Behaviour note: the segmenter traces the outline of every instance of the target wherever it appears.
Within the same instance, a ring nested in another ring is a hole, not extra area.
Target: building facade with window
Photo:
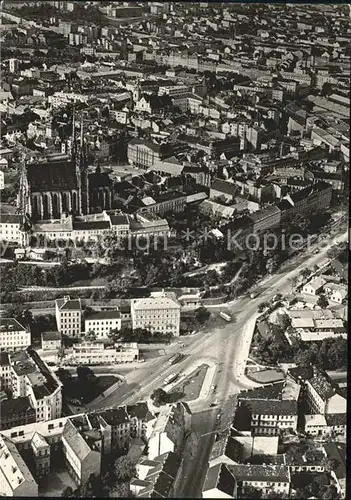
[[[153,332],[170,333],[174,336],[179,336],[180,332],[180,304],[172,298],[163,296],[164,297],[156,297],[137,299],[133,299],[131,302],[131,309],[132,325],[133,329],[140,328],[147,329]]]
[[[58,331],[63,335],[66,335],[70,337],[78,337],[84,335],[81,328],[82,316],[81,299],[72,299],[68,296],[61,299],[57,299],[55,302],[55,313]]]
[[[0,327],[0,351],[4,352],[9,352],[21,350],[25,349],[31,345],[31,333],[29,329],[21,325],[16,319],[12,318],[1,318]]]

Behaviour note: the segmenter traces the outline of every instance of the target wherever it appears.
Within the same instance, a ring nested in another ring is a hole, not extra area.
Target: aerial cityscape
[[[306,499],[346,499],[348,323],[348,282],[351,7],[346,4],[199,2],[22,1],[1,0],[0,169],[0,497]]]

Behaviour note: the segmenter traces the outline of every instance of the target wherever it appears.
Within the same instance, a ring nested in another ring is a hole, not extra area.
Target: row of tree
[[[298,339],[292,339],[292,346],[287,341],[284,335],[285,329],[275,325],[275,331],[271,336],[264,338],[256,331],[253,341],[253,347],[255,347],[254,356],[257,361],[271,366],[281,363],[297,363],[303,366],[307,366],[312,364],[324,370],[346,369],[348,365],[347,348],[348,344],[347,339],[340,337],[325,339],[319,342],[303,342]]]

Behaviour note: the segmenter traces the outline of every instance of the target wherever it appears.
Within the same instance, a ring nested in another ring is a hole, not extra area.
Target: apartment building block
[[[63,335],[71,337],[77,337],[85,335],[81,328],[82,316],[81,299],[72,299],[68,296],[63,297],[65,298],[60,299],[56,299],[55,304],[55,313],[58,331]]]
[[[69,473],[78,486],[87,482],[91,474],[98,476],[101,470],[101,459],[102,439],[100,430],[94,429],[89,424],[84,418],[76,417],[77,418],[68,419],[63,430],[62,440],[63,448]]]
[[[112,310],[110,311],[104,311],[94,312],[87,316],[85,320],[85,331],[86,333],[90,331],[94,332],[98,340],[99,339],[104,339],[108,338],[109,333],[114,330],[121,331],[121,323],[122,323],[120,311],[116,310]]]
[[[15,244],[21,247],[27,246],[28,241],[28,234],[25,228],[25,224],[26,220],[25,217],[19,214],[10,214],[0,213],[0,240],[3,240],[9,243]]]
[[[1,318],[0,323],[0,351],[5,352],[3,351],[10,352],[17,351],[25,349],[31,345],[31,333],[29,329],[21,325],[16,319],[12,318]]]
[[[62,384],[56,376],[34,350],[30,348],[25,351],[20,352],[10,356],[13,398],[28,397],[32,406],[36,412],[36,421],[46,421],[55,419],[61,416],[62,408]]]
[[[237,483],[233,475],[226,464],[222,463],[211,466],[208,468],[203,489],[202,496],[204,498],[229,498],[227,499],[237,498]]]
[[[12,383],[11,366],[9,356],[9,354],[5,352],[0,352],[0,385],[1,389],[5,390],[13,388],[12,387]]]
[[[34,459],[35,469],[35,477],[39,479],[50,474],[50,463],[51,459],[50,446],[48,442],[37,432],[35,432],[32,438],[30,443],[31,447],[32,455]]]
[[[38,486],[28,467],[21,456],[15,444],[10,439],[0,435],[0,495],[6,497],[31,497],[38,498]]]
[[[137,471],[137,478],[132,480],[130,486],[132,493],[138,497],[158,497],[167,498],[172,497],[173,490],[177,478],[181,460],[175,453],[169,452],[156,457],[152,460],[142,457],[139,461],[136,467]]]
[[[100,365],[105,364],[112,365],[121,363],[134,362],[139,359],[139,350],[137,342],[125,343],[123,342],[117,343],[113,346],[108,346],[103,343],[93,343],[85,342],[81,344],[74,345],[70,351],[67,351],[66,360],[69,364],[80,365]]]
[[[177,405],[169,405],[161,407],[158,417],[148,443],[148,456],[151,460],[164,453],[171,452],[180,453],[181,451],[184,438],[186,425],[185,409],[182,404],[178,403]]]
[[[298,409],[298,401],[300,393],[300,385],[292,381],[288,381],[256,389],[249,390],[241,393],[238,400],[238,411],[236,416],[247,428],[254,435],[263,435],[274,436],[279,435],[281,431],[291,429],[294,431],[297,429]]]
[[[289,467],[285,465],[251,465],[249,466],[240,464],[228,466],[228,468],[237,482],[237,484],[241,491],[245,491],[247,487],[259,488],[263,495],[275,493],[279,495],[289,495],[291,478],[290,474]]]
[[[140,328],[148,329],[153,332],[170,333],[174,336],[179,336],[180,332],[180,304],[175,299],[165,296],[137,299],[131,300],[131,311],[132,325],[133,329]]]
[[[342,395],[338,393],[337,387],[333,384],[329,377],[318,369],[314,368],[312,377],[306,381],[306,393],[307,403],[311,411],[311,414],[346,414],[347,408],[347,400]]]
[[[328,209],[330,207],[332,195],[332,186],[325,182],[319,181],[312,185],[287,195],[278,203],[278,207],[282,212],[282,220],[290,220],[297,214],[310,214]]]
[[[20,397],[13,399],[6,399],[1,401],[0,408],[0,430],[9,429],[21,425],[25,425],[36,422],[36,411],[32,406],[29,397],[25,396],[26,397]]]

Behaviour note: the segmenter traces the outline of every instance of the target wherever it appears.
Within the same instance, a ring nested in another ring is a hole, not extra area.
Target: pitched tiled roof
[[[219,191],[229,195],[236,196],[234,195],[238,192],[238,188],[236,185],[221,179],[217,178],[212,182],[211,189]]]
[[[124,423],[127,423],[129,420],[129,418],[125,407],[121,407],[119,408],[109,409],[101,413],[100,414],[100,415],[109,425],[114,426]]]
[[[141,490],[138,496],[144,497],[146,496],[168,498],[172,488],[180,466],[181,460],[176,453],[169,452],[155,458],[154,461],[157,465],[150,469],[145,479],[149,484],[142,490]]]
[[[110,229],[110,222],[108,221],[81,221],[73,220],[73,229],[76,230],[95,230],[102,229],[100,230],[106,229],[106,230]]]
[[[223,437],[214,443],[210,457],[210,461],[223,456],[227,457],[235,462],[240,463],[243,453],[243,445],[237,441],[228,434],[223,436]]]
[[[335,474],[339,481],[340,480],[346,478],[346,444],[338,442],[328,443],[323,446],[328,458],[335,460],[336,464],[334,471]]]
[[[327,401],[336,392],[334,387],[327,375],[322,372],[315,370],[314,375],[308,382],[314,389],[321,398],[322,400]]]
[[[346,427],[347,421],[347,414],[345,413],[341,413],[339,414],[326,414],[325,417],[326,422],[328,426],[338,426],[345,425]]]
[[[131,417],[135,417],[139,419],[140,420],[149,421],[154,419],[157,418],[153,416],[149,410],[146,402],[141,402],[134,405],[128,406],[127,407],[127,412]]]
[[[91,449],[90,448],[82,436],[69,419],[68,419],[64,428],[63,434],[63,438],[66,440],[70,447],[75,453],[78,458],[82,461],[84,460],[86,456],[90,453]]]
[[[24,331],[25,327],[20,324],[15,318],[1,318],[0,323],[0,331],[1,333],[13,331]]]
[[[113,226],[124,225],[129,225],[129,223],[128,219],[125,214],[120,214],[118,215],[110,215],[111,223]]]
[[[78,182],[75,163],[72,161],[58,161],[56,162],[48,162],[28,164],[26,165],[27,173],[27,178],[32,192],[55,191],[59,191],[65,189],[69,190],[78,188]]]
[[[69,299],[64,298],[60,299],[56,299],[56,302],[60,310],[81,310],[81,303],[80,299]]]
[[[4,420],[8,417],[18,415],[25,413],[33,412],[35,416],[35,411],[31,405],[30,401],[28,397],[19,397],[14,399],[6,399],[1,402],[0,407],[0,421]]]
[[[228,467],[224,464],[219,464],[209,468],[207,472],[204,486],[203,491],[208,491],[213,489],[217,489],[225,493],[231,497],[233,497],[236,482],[233,476]]]
[[[229,465],[228,468],[231,472],[237,481],[259,481],[266,482],[264,481],[279,482],[290,482],[290,477],[289,470],[288,466],[284,465]]]
[[[93,320],[114,319],[119,319],[121,315],[120,311],[114,310],[105,310],[107,311],[103,311],[91,312],[91,313],[87,315],[85,319],[90,321]]]
[[[245,401],[245,404],[248,408],[252,414],[261,415],[297,415],[297,401],[289,400],[251,400],[249,401]]]
[[[289,368],[287,373],[290,375],[293,380],[297,382],[300,381],[305,381],[311,379],[313,376],[313,370],[312,366],[299,366],[301,365],[292,368]]]

